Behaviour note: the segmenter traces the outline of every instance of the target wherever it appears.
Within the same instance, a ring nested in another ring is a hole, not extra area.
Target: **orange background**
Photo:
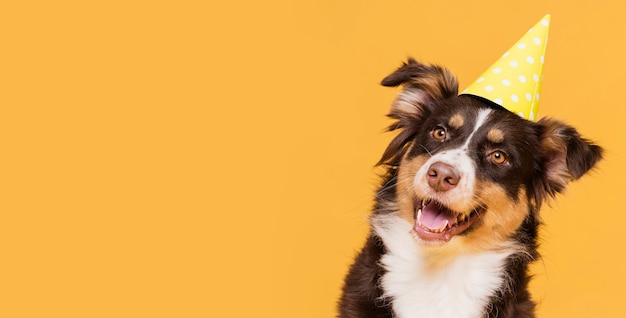
[[[378,183],[374,165],[391,136],[382,132],[389,122],[385,115],[397,91],[377,84],[409,55],[451,68],[464,88],[546,13],[553,14],[540,115],[562,118],[607,149],[606,159],[593,174],[576,183],[550,208],[543,208],[542,259],[534,267],[533,295],[539,302],[539,317],[621,317],[626,302],[624,241],[624,193],[626,142],[624,79],[626,68],[626,9],[622,1],[518,1],[264,1],[229,1],[12,1],[0,5],[0,143],[2,151],[0,205],[0,317],[332,317],[343,277],[354,254],[364,241],[373,192]]]

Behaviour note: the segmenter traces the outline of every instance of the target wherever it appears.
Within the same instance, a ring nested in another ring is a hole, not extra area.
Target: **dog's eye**
[[[446,139],[447,135],[446,129],[440,126],[438,126],[433,129],[432,134],[433,138],[439,141],[443,141]]]
[[[489,156],[491,161],[497,164],[503,164],[507,162],[508,161],[507,157],[505,153],[501,151],[494,151]]]

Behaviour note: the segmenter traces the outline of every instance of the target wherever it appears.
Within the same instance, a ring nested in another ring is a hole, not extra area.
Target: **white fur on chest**
[[[473,255],[462,255],[445,266],[432,270],[427,270],[421,255],[420,247],[410,233],[412,225],[397,216],[386,215],[377,217],[373,221],[375,231],[382,239],[388,251],[380,261],[387,271],[382,280],[382,287],[387,298],[391,300],[395,316],[399,318],[417,317],[421,318],[430,317],[445,318],[449,317],[460,318],[475,318],[484,317],[486,306],[497,290],[504,288],[504,267],[507,257],[515,252],[513,248]]]

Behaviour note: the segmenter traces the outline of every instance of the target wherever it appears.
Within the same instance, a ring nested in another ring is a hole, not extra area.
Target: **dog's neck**
[[[497,296],[498,292],[508,288],[505,267],[508,258],[521,250],[517,244],[512,243],[497,250],[485,251],[481,253],[449,255],[446,261],[433,266],[432,261],[424,257],[424,249],[430,249],[417,243],[410,232],[412,226],[401,218],[393,214],[375,216],[373,220],[374,231],[384,242],[387,252],[381,259],[381,264],[386,270],[381,282],[385,299],[391,302],[396,316],[400,318],[436,316],[440,318],[450,317],[461,318],[484,317],[488,306]]]

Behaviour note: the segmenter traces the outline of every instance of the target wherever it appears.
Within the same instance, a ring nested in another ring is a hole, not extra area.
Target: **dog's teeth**
[[[422,224],[421,221],[422,213],[422,209],[418,209],[417,218],[418,223],[421,227]]]

